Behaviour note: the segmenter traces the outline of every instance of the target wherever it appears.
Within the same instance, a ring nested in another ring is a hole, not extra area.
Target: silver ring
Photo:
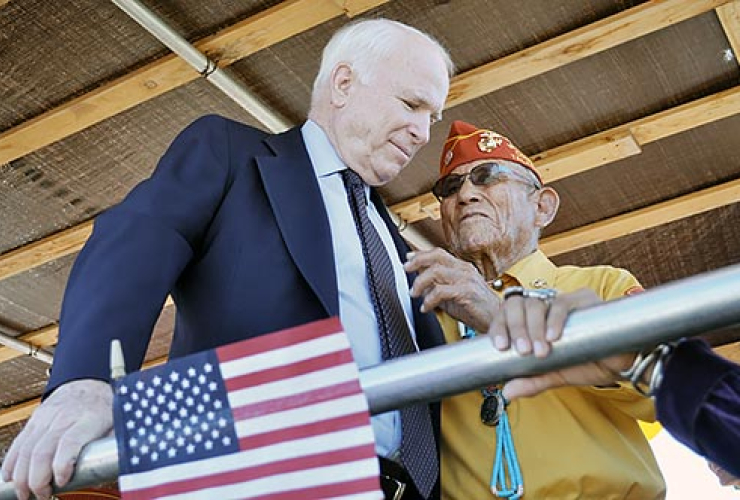
[[[515,287],[510,287],[504,290],[503,296],[505,300],[513,296],[521,296],[525,298],[534,298],[543,301],[549,307],[558,294],[557,290],[549,288],[537,289],[529,289],[519,286],[513,286]]]

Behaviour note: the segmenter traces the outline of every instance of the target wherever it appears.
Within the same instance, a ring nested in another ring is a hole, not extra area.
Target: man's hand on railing
[[[19,500],[26,500],[31,492],[42,500],[52,498],[52,482],[61,487],[68,483],[73,473],[77,458],[83,446],[106,435],[113,427],[112,409],[113,395],[110,385],[98,380],[86,379],[69,382],[59,387],[37,408],[23,430],[14,441],[2,465],[2,476],[4,481],[13,482]]]
[[[500,350],[505,350],[514,345],[522,356],[533,353],[528,347],[535,343],[539,343],[541,347],[535,345],[534,354],[545,353],[543,357],[549,354],[551,344],[561,338],[567,317],[574,310],[597,304],[602,302],[591,289],[584,289],[570,293],[557,295],[546,307],[537,303],[542,301],[536,298],[512,297],[506,300],[502,315],[496,318],[489,329],[489,336],[503,338],[506,342],[494,341],[494,345]],[[634,359],[634,354],[621,354],[597,361],[570,367],[531,377],[514,379],[506,383],[503,389],[503,396],[510,400],[522,397],[531,397],[549,389],[569,385],[611,385],[620,379],[620,372],[628,368]],[[519,347],[525,345],[525,350]]]

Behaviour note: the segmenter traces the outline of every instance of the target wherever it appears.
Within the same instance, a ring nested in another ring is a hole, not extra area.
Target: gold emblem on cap
[[[498,134],[490,131],[485,131],[480,134],[480,138],[478,142],[478,147],[481,152],[489,153],[500,146],[503,142],[504,138]]]
[[[444,161],[445,166],[449,165],[452,160],[454,155],[452,149],[450,149],[446,152],[445,156]]]

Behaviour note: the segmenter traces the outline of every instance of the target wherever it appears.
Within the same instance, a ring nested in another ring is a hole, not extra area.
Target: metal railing
[[[433,401],[441,398],[512,378],[531,375],[604,357],[613,354],[638,350],[642,347],[689,336],[740,323],[740,264],[667,284],[637,295],[574,312],[567,321],[563,338],[554,345],[548,358],[521,357],[512,351],[500,352],[494,349],[487,337],[483,336],[453,345],[439,347],[360,371],[360,380],[372,413],[376,414],[422,401]],[[118,473],[116,443],[112,437],[90,443],[82,452],[72,480],[64,491],[115,480]],[[0,500],[15,498],[11,483],[0,482]]]

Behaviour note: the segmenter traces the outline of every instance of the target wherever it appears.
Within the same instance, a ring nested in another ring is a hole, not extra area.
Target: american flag
[[[332,498],[373,499],[382,498],[379,488],[377,460],[366,400],[359,384],[358,371],[339,320],[331,318],[181,358],[161,366],[126,376],[116,383],[114,411],[120,470],[119,483],[124,499],[235,499]]]

